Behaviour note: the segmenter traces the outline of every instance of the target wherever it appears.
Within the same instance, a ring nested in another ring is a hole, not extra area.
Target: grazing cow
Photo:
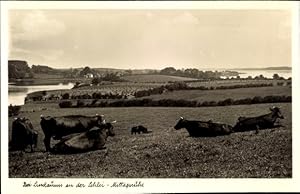
[[[209,136],[213,137],[214,136],[227,135],[231,133],[232,131],[232,126],[225,124],[217,123],[213,123],[211,120],[207,121],[191,121],[187,120],[182,117],[181,117],[177,124],[173,127],[177,130],[178,130],[182,128],[186,128],[190,136],[195,137],[200,137]]]
[[[234,132],[239,132],[255,130],[257,134],[259,129],[273,128],[278,126],[275,124],[278,118],[283,119],[285,119],[284,118],[279,108],[274,106],[275,107],[270,108],[271,113],[255,117],[239,117],[237,122],[233,129]]]
[[[148,129],[145,127],[141,125],[136,126],[132,127],[131,132],[131,134],[136,134],[136,133],[140,134],[141,132],[144,133],[148,133]]]
[[[44,140],[44,144],[46,149],[46,151],[50,151],[50,141],[51,137],[56,140],[60,139],[64,136],[75,133],[79,133],[87,131],[92,128],[101,125],[105,123],[105,121],[102,114],[101,116],[97,114],[95,116],[91,116],[73,115],[57,117],[50,117],[52,116],[45,117],[41,114],[41,120],[40,124],[45,136]]]
[[[32,152],[33,152],[33,145],[36,149],[37,146],[38,132],[34,130],[32,124],[29,119],[28,119],[24,117],[22,118],[15,118],[15,119],[12,124],[12,139],[10,143],[11,150],[24,150],[26,149],[29,144]]]
[[[93,128],[88,131],[80,133],[68,135],[68,136],[63,137],[61,141],[55,145],[51,151],[54,153],[61,154],[79,153],[94,150],[105,149],[105,144],[108,136],[114,136],[115,134],[114,132],[112,123],[105,123]]]

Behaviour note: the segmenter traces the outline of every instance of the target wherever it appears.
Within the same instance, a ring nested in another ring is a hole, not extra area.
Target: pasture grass
[[[179,81],[187,81],[198,80],[194,78],[183,77],[179,76],[175,76],[163,75],[155,74],[153,75],[146,74],[142,75],[135,75],[125,76],[121,78],[127,81],[142,83],[144,82],[149,83],[147,82],[160,83],[170,82]]]
[[[224,100],[230,98],[234,100],[249,98],[252,98],[256,96],[264,97],[267,96],[283,96],[283,95],[287,96],[291,96],[291,88],[287,86],[276,86],[272,87],[268,87],[246,88],[229,89],[223,90],[179,90],[170,92],[170,91],[157,95],[152,95],[144,97],[142,98],[148,98],[154,100],[168,99],[172,99],[177,100],[175,99],[195,100],[199,102],[210,101],[219,101]]]
[[[48,178],[52,177],[109,178],[232,178],[267,178],[292,177],[292,124],[291,103],[271,104],[242,105],[219,107],[182,108],[147,107],[113,108],[73,108],[59,109],[57,104],[45,103],[38,104],[27,104],[23,106],[20,116],[28,117],[39,134],[39,139],[37,149],[35,153],[9,152],[9,177]],[[105,150],[98,150],[80,154],[56,155],[44,153],[43,141],[44,136],[40,126],[40,115],[60,116],[73,114],[92,115],[97,113],[105,115],[107,121],[118,120],[114,127],[117,136],[108,138]],[[255,116],[267,113],[272,105],[280,106],[285,118],[282,122],[283,127],[261,130],[257,135],[253,132],[234,133],[226,136],[191,138],[185,129],[177,130],[173,128],[181,116],[191,120],[207,120],[211,119],[215,122],[219,122],[234,125],[239,116]],[[131,135],[130,130],[132,126],[142,124],[152,132],[147,134]],[[9,130],[11,134],[11,125],[13,118],[9,118]]]

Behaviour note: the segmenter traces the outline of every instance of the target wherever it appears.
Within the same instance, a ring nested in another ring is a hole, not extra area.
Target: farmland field
[[[285,85],[292,82],[289,80],[254,80],[256,79],[250,80],[235,79],[237,80],[232,79],[234,80],[221,80],[203,81],[193,81],[188,83],[189,86],[192,87],[197,87],[201,86],[210,87],[227,86],[238,85],[257,84],[269,84],[276,85],[279,83],[284,83]]]
[[[150,98],[154,100],[167,99],[175,99],[196,100],[201,102],[206,101],[216,101],[223,100],[229,98],[231,98],[235,100],[237,99],[250,98],[257,96],[265,97],[266,96],[272,95],[277,96],[275,95],[281,96],[285,95],[286,96],[291,96],[291,88],[287,86],[274,86],[273,87],[269,87],[247,88],[230,89],[222,90],[181,90],[169,92],[159,95],[154,95],[143,97],[144,98]]]
[[[147,83],[150,82],[157,83],[161,83],[173,81],[186,81],[197,80],[197,79],[185,77],[176,76],[160,75],[130,75],[132,76],[127,76],[121,77],[125,80],[132,82],[136,82],[140,83],[143,82]]]
[[[9,152],[9,177],[48,177],[115,178],[177,178],[181,177],[196,178],[234,178],[238,177],[242,178],[253,177],[263,178],[292,177],[292,122],[291,103],[228,106],[224,107],[178,108],[161,108],[155,107],[139,108],[135,107],[129,108],[81,108],[59,109],[57,104],[45,103],[30,103],[23,106],[21,116],[28,117],[32,122],[34,127],[39,133],[39,140],[36,152],[32,153],[16,152]],[[41,114],[55,116],[74,114],[91,115],[97,114],[104,114],[107,121],[117,120],[115,127],[116,137],[108,137],[107,149],[78,154],[62,155],[45,154],[42,140],[44,136],[39,124]],[[190,119],[210,120],[234,125],[239,116],[253,116],[268,113],[269,107],[274,105],[281,107],[282,112],[285,117],[281,122],[283,127],[261,130],[257,135],[253,132],[234,133],[227,136],[194,138],[190,137],[185,129],[177,130],[173,128],[180,116]],[[130,127],[139,124],[146,126],[153,133],[136,135],[130,135]],[[9,121],[11,133],[12,117]]]

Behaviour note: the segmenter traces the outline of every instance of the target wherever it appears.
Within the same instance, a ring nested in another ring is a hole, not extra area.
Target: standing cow
[[[15,119],[12,124],[12,138],[10,144],[11,151],[12,150],[24,150],[26,149],[29,144],[32,152],[33,152],[33,145],[36,149],[37,146],[38,132],[34,130],[32,124],[30,120],[24,117],[22,118],[15,118]]]
[[[177,124],[173,127],[177,130],[178,130],[182,128],[186,128],[190,136],[193,137],[213,136],[227,135],[231,133],[232,131],[232,126],[225,124],[218,123],[214,123],[210,120],[211,121],[191,121],[187,120],[182,117],[181,117]]]
[[[52,116],[45,117],[41,114],[41,120],[40,124],[45,136],[44,140],[44,144],[46,149],[46,151],[50,151],[50,140],[52,136],[54,140],[58,140],[65,136],[69,135],[69,134],[85,132],[94,127],[96,127],[105,123],[105,120],[103,119],[103,115],[100,115],[96,114],[95,116],[91,116],[73,115],[57,117],[50,117]]]
[[[55,153],[65,154],[74,153],[84,152],[94,150],[104,149],[105,148],[105,144],[108,136],[114,136],[115,134],[114,132],[112,123],[105,123],[93,128],[88,131],[80,133],[74,134],[69,135],[62,138],[62,140],[53,147],[52,152]]]
[[[273,128],[277,126],[275,124],[278,119],[278,118],[283,119],[284,119],[284,117],[281,113],[280,108],[274,106],[270,108],[271,113],[255,117],[240,117],[239,116],[238,121],[236,124],[233,128],[233,131],[238,132],[240,132],[254,130],[255,130],[257,134],[259,129]]]

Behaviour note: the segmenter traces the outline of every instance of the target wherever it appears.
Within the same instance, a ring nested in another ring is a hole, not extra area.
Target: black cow
[[[105,149],[105,145],[108,136],[115,136],[114,132],[112,123],[105,123],[93,128],[88,131],[80,133],[68,135],[68,136],[63,137],[61,141],[55,145],[51,151],[51,152],[61,154],[79,153],[94,150]]]
[[[177,130],[181,129],[182,128],[186,128],[190,136],[195,137],[210,137],[223,135],[227,135],[231,133],[232,131],[232,126],[225,124],[218,123],[214,123],[210,120],[211,121],[191,121],[187,120],[182,117],[181,117],[177,124],[173,127]]]
[[[105,121],[102,114],[101,116],[97,114],[95,116],[91,116],[73,115],[57,117],[50,117],[52,116],[45,117],[41,114],[41,120],[40,124],[45,136],[44,141],[46,151],[50,151],[50,141],[51,137],[56,140],[60,139],[64,136],[75,133],[79,133],[87,131],[92,128],[95,127],[99,126],[105,123]]]
[[[136,126],[132,127],[131,132],[131,134],[136,134],[136,133],[140,134],[141,132],[144,133],[148,133],[148,129],[145,127],[141,125]]]
[[[33,126],[30,120],[24,117],[22,118],[15,118],[15,119],[12,124],[12,138],[10,144],[11,151],[12,150],[21,150],[25,151],[25,150],[29,144],[32,152],[33,152],[33,145],[36,149],[37,145],[38,135],[38,132],[33,129]]]
[[[259,129],[273,128],[278,126],[275,124],[278,118],[283,119],[285,119],[284,118],[279,108],[274,106],[275,107],[270,108],[271,112],[271,113],[255,117],[239,117],[237,122],[233,129],[234,132],[241,132],[255,130],[257,134]]]

